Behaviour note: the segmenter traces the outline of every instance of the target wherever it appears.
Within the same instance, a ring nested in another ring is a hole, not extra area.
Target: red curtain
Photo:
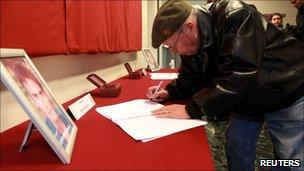
[[[36,56],[58,54],[64,54],[67,50],[66,46],[65,33],[65,11],[64,0],[59,1],[45,0],[41,1],[39,0],[35,1],[7,0],[6,1],[0,0],[1,20],[1,24],[0,28],[1,32],[0,38],[0,44],[1,48],[20,48],[25,49],[26,52],[32,56]]]
[[[78,53],[107,52],[136,51],[141,49],[141,1],[137,0],[104,0],[100,1],[62,0],[37,0],[33,1],[17,0],[1,0],[1,27],[0,44],[1,48],[23,48],[31,56],[40,56],[57,54]]]
[[[78,0],[80,1],[67,0],[66,2],[67,34],[68,50],[73,53],[82,52],[109,52],[132,51],[141,50],[141,1],[135,0],[114,0],[92,1]]]

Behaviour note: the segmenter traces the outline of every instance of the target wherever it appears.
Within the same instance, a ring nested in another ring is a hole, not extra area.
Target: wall
[[[157,1],[155,0],[143,0],[142,3],[142,32],[143,30],[142,39],[142,47],[145,48],[149,48],[151,51],[155,59],[159,62],[160,66],[162,66],[161,63],[161,61],[157,60],[158,52],[156,48],[155,50],[152,46],[151,35],[153,22],[157,9]],[[143,53],[138,53],[139,59],[139,65],[143,67],[147,67],[147,64],[142,54]]]

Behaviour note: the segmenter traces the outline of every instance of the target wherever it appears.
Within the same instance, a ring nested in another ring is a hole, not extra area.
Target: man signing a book
[[[181,55],[181,64],[178,78],[167,85],[165,89],[160,89],[155,93],[156,87],[149,87],[147,97],[155,101],[191,98],[190,102],[185,105],[172,104],[152,112],[156,117],[177,118],[200,118],[207,115],[208,120],[218,120],[226,114],[232,113],[226,135],[226,152],[229,170],[254,170],[256,142],[262,125],[265,120],[271,135],[276,159],[299,159],[301,163],[299,170],[304,170],[303,156],[304,146],[304,133],[303,129],[304,123],[303,107],[304,103],[304,44],[287,34],[281,34],[285,30],[280,30],[270,23],[254,8],[239,0],[218,0],[208,7],[193,7],[183,0],[170,0],[162,5],[155,17],[152,32],[152,45],[155,49],[162,44],[172,52]]]

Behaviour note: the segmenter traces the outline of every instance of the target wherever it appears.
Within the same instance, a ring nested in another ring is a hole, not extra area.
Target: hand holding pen
[[[153,98],[157,92],[158,92],[161,87],[161,85],[163,82],[164,81],[160,81],[158,85],[154,91],[152,95]]]
[[[162,80],[157,86],[153,86],[149,88],[148,87],[147,98],[148,96],[149,100],[153,101],[157,101],[158,102],[163,101],[169,98],[169,94],[168,93],[165,89],[161,88],[161,84],[164,82]]]

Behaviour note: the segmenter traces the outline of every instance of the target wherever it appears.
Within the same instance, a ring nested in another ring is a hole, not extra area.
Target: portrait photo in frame
[[[156,71],[160,69],[160,68],[155,59],[152,53],[149,48],[145,48],[141,50],[143,51],[142,52],[145,58],[147,63],[148,63],[149,67],[151,70],[152,71]]]
[[[72,154],[77,133],[77,127],[68,115],[65,110],[55,99],[52,93],[41,75],[24,50],[20,49],[10,49],[0,48],[1,55],[0,58],[1,80],[7,88],[15,97],[30,119],[30,123],[34,125],[64,164],[70,163],[71,156]]]

